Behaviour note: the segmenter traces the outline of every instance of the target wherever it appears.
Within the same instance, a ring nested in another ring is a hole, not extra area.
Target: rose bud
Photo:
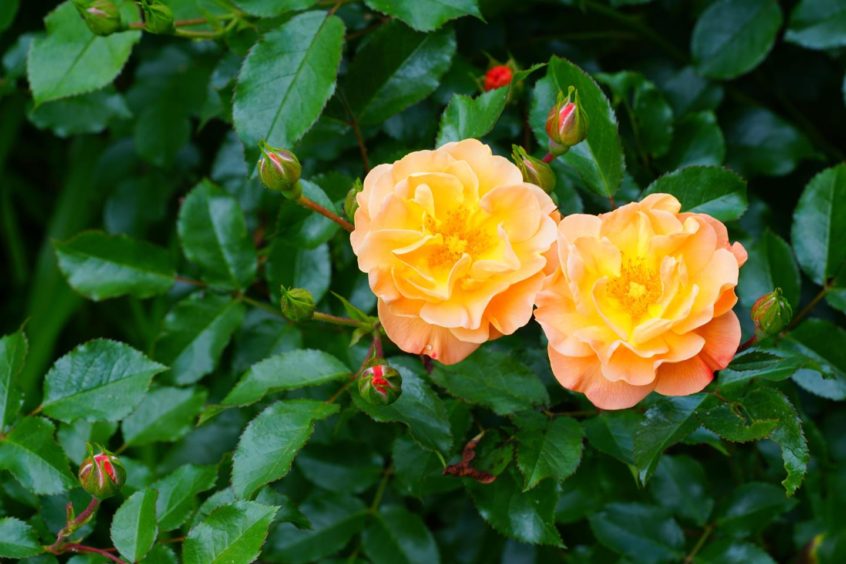
[[[141,6],[144,16],[144,29],[150,33],[157,34],[171,34],[174,30],[174,17],[170,7],[159,0],[142,0]]]
[[[125,482],[126,476],[125,470],[118,457],[100,447],[96,455],[89,445],[89,455],[81,463],[78,475],[81,487],[91,495],[99,499],[104,499],[115,495]]]
[[[383,363],[378,363],[370,366],[361,373],[358,379],[358,386],[359,392],[362,398],[369,403],[375,405],[389,405],[398,399],[401,393],[402,381],[399,372],[388,365]]]
[[[315,309],[315,305],[313,297],[308,290],[301,288],[293,288],[287,289],[282,285],[280,303],[283,316],[290,321],[295,322],[310,320],[313,316]]]
[[[559,100],[549,112],[546,123],[546,129],[549,139],[549,149],[552,154],[557,156],[565,153],[573,146],[581,142],[587,137],[588,125],[588,119],[580,102],[577,90],[571,86],[565,99],[559,92]]]
[[[543,189],[546,193],[551,194],[555,188],[556,180],[555,174],[549,164],[540,159],[530,156],[523,147],[513,145],[512,161],[517,165],[521,172],[525,182],[533,184]]]
[[[358,207],[357,194],[363,190],[363,186],[361,180],[357,179],[345,197],[344,206],[344,211],[347,217],[352,221],[354,221],[354,215]]]
[[[488,91],[509,85],[513,78],[513,69],[508,65],[495,65],[485,73],[483,87],[485,91]]]
[[[781,288],[776,288],[775,290],[760,297],[753,305],[751,309],[751,315],[755,328],[755,332],[758,339],[762,339],[780,332],[786,327],[792,318],[793,314],[792,308],[789,302],[783,297]]]
[[[302,194],[302,188],[299,182],[302,169],[297,157],[291,152],[287,150],[274,148],[263,142],[260,147],[262,154],[258,162],[259,175],[263,184],[270,190],[280,192],[288,199],[297,200]]]
[[[73,0],[74,5],[81,16],[92,33],[99,36],[106,36],[116,32],[120,31],[124,28],[119,8],[113,0]]]

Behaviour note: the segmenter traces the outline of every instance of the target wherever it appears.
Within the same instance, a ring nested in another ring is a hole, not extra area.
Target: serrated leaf
[[[380,508],[373,523],[362,533],[362,545],[364,553],[374,564],[412,564],[421,563],[440,564],[440,556],[436,542],[423,520],[417,515],[399,506],[391,505]]]
[[[737,355],[728,367],[720,371],[718,383],[720,388],[728,389],[742,384],[753,378],[760,378],[771,381],[781,381],[791,377],[798,370],[809,363],[808,359],[801,356],[791,354],[778,348],[770,349],[752,348]]]
[[[644,417],[640,414],[631,410],[624,411],[606,411],[583,422],[586,437],[594,448],[611,456],[630,466],[634,466],[634,433]]]
[[[369,125],[382,122],[391,116],[424,99],[437,88],[441,77],[448,70],[456,48],[456,41],[454,31],[448,28],[427,34],[416,32],[396,21],[382,27],[371,35],[353,59],[344,84],[344,94],[350,109],[360,123]]]
[[[45,377],[43,409],[44,414],[67,423],[76,419],[116,421],[122,419],[134,410],[141,401],[155,375],[164,371],[166,367],[149,359],[140,352],[126,344],[104,339],[96,339],[81,345],[55,362]]]
[[[10,517],[0,518],[0,558],[25,558],[37,555],[44,550],[38,540],[35,530],[28,524],[20,520]]]
[[[248,14],[260,17],[272,17],[279,16],[287,12],[299,10],[304,10],[315,4],[317,0],[235,0],[235,4]]]
[[[726,151],[725,139],[716,117],[712,111],[703,111],[686,115],[676,123],[672,142],[666,154],[659,161],[662,167],[667,170],[672,170],[694,165],[705,166],[719,166],[724,162]]]
[[[212,466],[203,466],[185,465],[180,467],[167,476],[152,484],[150,488],[158,491],[158,496],[156,504],[156,514],[160,531],[165,532],[173,530],[181,526],[186,520],[195,507],[197,494],[214,488],[217,477],[217,469]]]
[[[461,483],[452,477],[442,475],[443,466],[436,453],[421,446],[416,441],[405,435],[401,435],[394,441],[391,456],[394,466],[398,489],[404,493],[421,499],[428,495],[449,491],[461,487]]]
[[[747,106],[728,113],[725,118],[721,118],[727,143],[727,165],[747,178],[757,175],[782,176],[793,171],[801,160],[817,157],[817,153],[808,138],[792,124],[765,108],[756,106]]]
[[[296,455],[308,440],[313,431],[315,422],[328,417],[338,411],[338,405],[309,400],[286,400],[272,404],[250,422],[240,439],[233,458],[232,485],[237,496],[241,498],[249,498],[263,485],[279,479],[287,474]]]
[[[417,0],[410,2],[398,2],[394,0],[366,0],[366,3],[370,8],[401,20],[416,30],[425,32],[437,30],[448,21],[465,16],[474,16],[479,19],[483,19],[478,4],[478,0]]]
[[[772,291],[776,288],[781,288],[784,296],[796,311],[798,311],[801,284],[799,270],[790,247],[782,238],[767,229],[748,250],[749,259],[741,270],[737,289],[741,302],[748,307],[752,306],[758,298]]]
[[[27,417],[17,423],[14,429],[0,441],[0,469],[8,470],[25,488],[38,495],[51,495],[60,493],[76,485],[76,481],[72,476],[64,453],[54,440],[54,425],[46,419],[38,417]]]
[[[194,383],[214,370],[224,350],[234,333],[241,325],[245,312],[244,305],[228,297],[210,293],[198,293],[189,296],[178,303],[165,317],[162,331],[155,344],[155,357],[171,367],[170,378],[176,383],[182,385]]]
[[[266,538],[271,523],[278,510],[277,506],[268,506],[248,501],[239,501],[219,508],[192,528],[184,542],[182,554],[184,564],[205,564],[248,563],[254,561],[258,556]]]
[[[23,394],[17,380],[24,366],[28,350],[28,339],[22,330],[0,338],[0,433],[17,418],[23,399]]]
[[[436,142],[436,146],[440,146],[446,143],[469,138],[480,138],[492,130],[504,109],[510,92],[510,87],[502,87],[479,95],[475,98],[463,95],[455,94],[441,116],[440,125]]]
[[[766,438],[778,425],[778,420],[767,418],[755,418],[753,415],[755,407],[759,401],[766,401],[766,399],[753,394],[759,393],[754,390],[748,395],[752,395],[751,403],[748,396],[744,397],[744,401],[721,401],[713,400],[704,405],[699,415],[703,425],[708,429],[725,439],[734,442],[747,442]],[[753,412],[748,409],[751,404]]]
[[[201,410],[207,395],[206,390],[195,388],[184,388],[162,387],[149,392],[135,411],[122,421],[122,431],[125,444],[129,446],[138,446],[158,442],[173,442],[178,440],[189,432],[193,426],[193,419]]]
[[[44,18],[47,34],[34,40],[28,56],[27,74],[36,104],[94,91],[111,83],[120,72],[130,55],[134,44],[141,39],[141,31],[126,31],[103,37],[93,35],[71,2],[66,0]],[[129,3],[122,3],[122,13],[131,15],[133,6]]]
[[[65,242],[54,242],[59,267],[72,288],[87,298],[97,301],[127,295],[144,298],[167,292],[175,282],[175,273],[169,253],[160,247],[122,235],[110,235],[103,232],[91,231],[82,233]]]
[[[705,166],[690,166],[662,176],[649,185],[643,195],[654,193],[668,193],[677,197],[682,205],[682,211],[696,213],[704,213],[712,216],[721,221],[730,221],[741,217],[748,204],[746,190],[746,181],[726,168]]]
[[[790,15],[788,29],[785,35],[785,40],[812,49],[831,49],[846,46],[846,5],[837,0],[801,0],[793,9]]]
[[[737,2],[733,0],[720,0],[710,5],[701,15],[694,28],[691,43],[691,50],[698,69],[704,76],[720,79],[731,79],[750,71],[763,61],[773,45],[782,22],[782,12],[776,0],[747,0],[743,2]]]
[[[362,493],[377,483],[383,474],[384,464],[383,457],[372,451],[362,448],[360,441],[343,441],[339,440],[329,445],[314,444],[303,450],[297,457],[295,462],[305,479],[325,490],[341,493]]]
[[[563,481],[576,471],[582,456],[582,448],[583,430],[576,420],[566,417],[556,417],[549,420],[544,416],[534,413],[520,415],[515,419],[518,429],[515,436],[517,443],[517,464],[523,477],[523,492],[532,489],[543,479],[551,478],[555,481]]]
[[[532,370],[517,360],[510,354],[500,351],[484,350],[472,355],[459,364],[449,366],[438,364],[431,374],[432,381],[444,388],[451,394],[470,403],[488,407],[501,416],[548,403],[549,397],[544,385]]]
[[[276,238],[271,245],[265,267],[265,276],[275,301],[278,297],[279,286],[306,288],[318,303],[328,290],[332,277],[332,272],[329,248],[327,244],[323,244],[313,249],[307,249],[290,244],[282,238]]]
[[[105,89],[60,100],[52,101],[31,109],[28,113],[29,120],[40,129],[49,129],[58,137],[65,138],[76,135],[101,133],[114,122],[130,119],[132,115],[123,96],[112,88]]]
[[[112,542],[122,556],[133,563],[141,559],[151,550],[157,535],[156,507],[157,491],[150,489],[146,489],[135,493],[124,501],[115,513],[110,530]]]
[[[846,331],[833,323],[819,319],[808,319],[793,330],[789,334],[781,343],[781,347],[787,349],[810,362],[807,369],[801,369],[793,375],[794,381],[806,390],[819,396],[838,401],[846,398]]]
[[[293,17],[277,29],[265,34],[253,48],[245,60],[239,75],[233,102],[233,121],[236,130],[249,151],[263,141],[278,147],[290,147],[306,133],[318,118],[335,88],[335,82],[341,58],[345,28],[342,20],[335,15],[327,16],[325,12],[313,11]]]
[[[788,498],[783,490],[771,484],[758,482],[747,482],[734,489],[717,515],[716,524],[729,535],[736,538],[745,536],[764,529],[773,520],[796,505],[796,500]]]
[[[665,509],[638,503],[612,503],[605,506],[603,510],[589,517],[591,531],[604,546],[637,562],[655,563],[681,560],[684,556],[684,535],[682,530]]]
[[[677,516],[687,519],[700,526],[704,526],[710,515],[714,505],[714,501],[709,492],[709,487],[704,469],[700,463],[694,459],[683,455],[677,456],[664,455],[660,458],[653,477],[649,482],[649,489],[650,493],[657,504],[674,512]]]
[[[252,283],[256,272],[256,253],[249,235],[243,213],[235,199],[210,182],[206,180],[196,186],[183,201],[180,209],[177,226],[185,257],[200,267],[204,278],[210,285],[227,290],[244,289]]]
[[[276,239],[284,241],[286,245],[297,248],[314,249],[327,242],[339,231],[340,226],[333,221],[302,206],[284,205],[279,208],[279,214],[276,221]],[[326,193],[316,184],[307,180],[299,180],[304,196],[334,213],[339,213],[335,205]]]
[[[694,558],[693,564],[724,564],[728,563],[757,564],[775,564],[775,561],[761,548],[753,544],[740,542],[729,538],[724,538],[709,544]]]

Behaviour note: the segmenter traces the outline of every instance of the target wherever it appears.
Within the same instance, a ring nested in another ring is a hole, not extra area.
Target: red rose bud
[[[141,0],[141,7],[144,17],[145,30],[154,34],[169,34],[173,32],[175,28],[174,23],[174,17],[171,8],[160,0]]]
[[[778,333],[784,329],[792,319],[793,313],[791,305],[783,296],[781,288],[776,288],[775,290],[760,297],[753,305],[751,311],[751,317],[754,324],[757,338],[762,339]]]
[[[92,33],[101,36],[106,36],[124,29],[119,8],[113,0],[73,0],[74,5],[81,16]]]
[[[313,296],[308,290],[301,288],[293,288],[287,289],[282,285],[281,292],[280,305],[283,316],[290,321],[295,322],[306,321],[312,319],[315,309],[315,305]]]
[[[577,90],[571,86],[565,99],[559,92],[559,100],[549,112],[546,123],[546,129],[549,139],[549,149],[552,154],[557,156],[565,153],[573,146],[581,142],[587,137],[588,125],[588,119],[580,102]]]
[[[401,393],[402,380],[398,371],[386,364],[381,363],[371,365],[362,372],[358,379],[358,386],[359,392],[362,398],[369,403],[375,405],[387,405],[392,403],[398,399]]]
[[[80,466],[78,476],[82,488],[91,495],[99,499],[104,499],[115,495],[125,482],[126,476],[125,470],[117,457],[111,453],[102,449],[95,455],[89,446],[89,456],[84,459]]]
[[[490,68],[486,73],[484,77],[484,90],[488,91],[509,85],[513,78],[513,71],[511,67],[507,65],[497,65]]]
[[[540,159],[530,156],[523,147],[513,145],[512,159],[521,171],[524,181],[538,186],[548,193],[552,193],[555,187],[556,181],[555,174],[549,164]]]
[[[302,169],[297,157],[291,152],[286,150],[274,148],[263,142],[260,147],[262,154],[258,163],[259,175],[263,184],[270,190],[280,192],[286,197],[293,200],[299,199],[302,194],[302,188],[299,182]]]
[[[363,190],[363,186],[361,180],[357,179],[345,197],[344,206],[344,211],[347,217],[352,221],[354,221],[354,216],[357,209],[358,209],[357,194]]]

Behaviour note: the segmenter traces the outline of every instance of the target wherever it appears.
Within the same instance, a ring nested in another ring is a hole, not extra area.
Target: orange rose
[[[728,366],[740,342],[740,324],[732,309],[738,299],[734,292],[740,267],[748,256],[740,243],[730,244],[724,224],[705,214],[679,213],[680,203],[670,194],[652,194],[643,200],[599,216],[571,215],[562,220],[558,228],[558,263],[538,297],[536,315],[549,340],[548,351],[554,375],[565,388],[584,393],[600,409],[620,409],[633,406],[653,390],[665,395],[688,395],[702,390],[713,378],[713,372]]]
[[[524,182],[518,168],[505,158],[492,155],[490,148],[473,138],[445,145],[436,150],[413,152],[393,164],[376,166],[365,178],[362,192],[357,195],[358,206],[351,241],[360,269],[368,274],[370,286],[378,298],[379,318],[390,339],[406,352],[427,355],[446,364],[458,363],[484,342],[515,331],[530,320],[535,296],[542,286],[547,252],[555,240],[554,203],[539,187]]]

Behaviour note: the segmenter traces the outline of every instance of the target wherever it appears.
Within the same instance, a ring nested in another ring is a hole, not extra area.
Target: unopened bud
[[[150,33],[157,34],[171,34],[174,30],[174,17],[171,8],[160,0],[141,0],[141,7],[144,17],[144,29]]]
[[[531,156],[521,146],[513,145],[512,159],[521,171],[523,178],[525,182],[537,185],[547,193],[552,193],[555,187],[556,181],[555,174],[550,165],[542,160]]]
[[[73,0],[74,5],[81,16],[92,33],[99,36],[106,36],[122,30],[123,26],[120,11],[114,0]]]
[[[783,330],[792,319],[793,313],[791,305],[784,297],[780,288],[776,288],[775,290],[760,297],[753,305],[751,309],[751,317],[755,327],[756,336],[760,339],[776,334]]]
[[[496,65],[490,68],[485,74],[483,87],[485,91],[488,91],[509,85],[512,81],[514,73],[510,65],[505,64],[503,65]]]
[[[402,380],[399,372],[385,363],[376,363],[366,368],[360,375],[358,379],[358,389],[361,396],[364,400],[373,405],[389,405],[398,399],[401,394]]]
[[[287,289],[283,286],[281,289],[281,297],[280,302],[282,314],[287,319],[293,322],[300,322],[310,320],[313,316],[315,309],[314,299],[311,293],[307,290],[303,288],[293,288]]]
[[[559,99],[549,112],[546,123],[546,129],[549,139],[549,149],[552,154],[559,155],[566,153],[571,147],[581,142],[587,137],[588,125],[588,119],[580,102],[578,91],[571,86],[565,99],[559,92]]]
[[[353,222],[354,220],[355,213],[359,206],[358,207],[357,195],[363,190],[363,186],[361,180],[357,179],[347,194],[344,201],[344,211],[347,217]]]
[[[258,163],[259,175],[263,184],[270,190],[280,192],[289,199],[296,200],[302,195],[302,188],[299,182],[302,170],[300,163],[295,155],[287,150],[274,148],[263,142],[260,147],[262,154]]]
[[[126,479],[126,472],[118,457],[102,448],[98,448],[96,453],[89,444],[89,456],[82,461],[78,474],[80,484],[86,492],[99,499],[103,499],[113,496],[120,490]]]

